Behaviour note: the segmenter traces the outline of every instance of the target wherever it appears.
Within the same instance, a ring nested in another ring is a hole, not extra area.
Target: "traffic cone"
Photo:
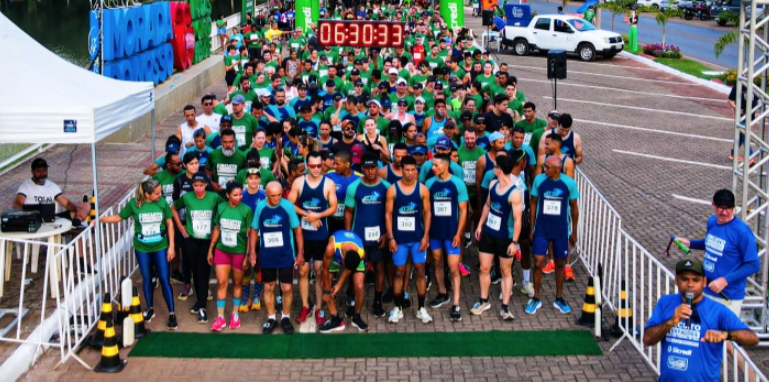
[[[149,330],[145,327],[141,310],[140,301],[137,288],[133,286],[132,290],[133,294],[131,305],[129,309],[129,315],[132,319],[134,323],[134,338],[137,339],[142,338],[148,334]]]
[[[121,303],[119,302],[117,303],[116,312],[116,320],[115,325],[120,326],[126,317],[128,317],[128,308],[124,309]]]
[[[120,359],[118,344],[113,323],[112,318],[108,317],[106,321],[106,327],[104,333],[104,343],[101,352],[101,359],[98,365],[93,370],[97,372],[108,372],[113,373],[122,371],[126,365],[127,361]]]
[[[132,283],[130,279],[125,276],[121,277],[119,297],[121,297],[117,299],[117,316],[115,324],[117,326],[122,326],[124,322],[125,318],[129,316],[129,308],[131,304],[132,296]]]
[[[87,341],[88,345],[92,347],[102,347],[104,343],[105,339],[105,332],[107,319],[112,320],[112,312],[111,295],[107,292],[103,297],[101,312],[99,320],[97,324],[97,330],[95,334]]]
[[[620,328],[619,323],[621,319],[623,322],[627,322],[629,326],[627,329],[631,333],[635,332],[634,326],[635,326],[633,315],[632,308],[628,306],[627,299],[626,285],[625,280],[622,280],[621,285],[621,295],[620,306],[617,312],[614,325],[610,329],[611,334],[618,336],[623,334],[623,330]],[[623,321],[626,319],[627,317],[627,321]]]
[[[584,326],[589,327],[594,327],[595,323],[596,302],[595,297],[595,293],[594,282],[592,277],[590,276],[582,308],[582,314],[577,323]]]

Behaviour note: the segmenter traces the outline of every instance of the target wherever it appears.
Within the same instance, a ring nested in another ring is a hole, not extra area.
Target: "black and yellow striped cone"
[[[129,309],[129,316],[133,319],[134,323],[134,338],[137,339],[142,338],[148,334],[149,330],[145,327],[141,310],[140,301],[137,288],[133,287],[133,293],[132,301],[131,305]]]
[[[101,312],[99,320],[97,324],[97,332],[86,342],[89,346],[98,348],[102,347],[104,343],[105,335],[106,323],[107,319],[112,319],[112,313],[111,295],[107,292],[103,297]]]
[[[89,214],[88,221],[94,221],[96,218],[96,198],[92,192],[92,195],[90,199],[90,210]]]
[[[625,280],[622,280],[621,285],[621,293],[620,306],[617,312],[614,325],[610,329],[611,334],[616,336],[622,335],[623,331],[619,325],[621,319],[623,323],[627,322],[629,332],[633,334],[635,324],[634,324],[632,308],[628,306],[627,299],[626,285]]]
[[[106,327],[105,332],[104,343],[101,350],[101,359],[98,365],[93,370],[97,372],[108,372],[113,373],[122,371],[126,365],[127,361],[120,359],[117,337],[116,336],[112,318],[110,316],[106,322]]]
[[[595,323],[596,302],[595,295],[594,282],[592,277],[590,276],[582,308],[582,314],[577,323],[584,326],[589,327],[594,327]]]

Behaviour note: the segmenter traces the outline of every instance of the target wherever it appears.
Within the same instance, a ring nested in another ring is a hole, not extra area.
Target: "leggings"
[[[207,302],[208,289],[209,279],[211,267],[208,263],[207,258],[208,251],[211,243],[210,239],[197,239],[192,237],[184,238],[184,256],[188,259],[189,265],[193,278],[195,294],[197,295],[197,301],[200,306],[204,308]]]
[[[151,268],[154,267],[157,271],[157,276],[159,277],[163,296],[167,304],[170,313],[174,313],[174,304],[171,285],[170,284],[170,268],[167,259],[167,249],[163,249],[158,251],[150,253],[135,251],[135,253],[143,280],[143,290],[148,308],[153,308],[153,298],[154,286],[151,279]]]

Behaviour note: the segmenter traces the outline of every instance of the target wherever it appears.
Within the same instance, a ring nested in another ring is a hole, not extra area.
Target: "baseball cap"
[[[718,207],[725,206],[731,208],[735,207],[735,196],[730,190],[726,189],[720,189],[714,194],[713,199],[713,204]]]
[[[255,90],[256,94],[260,97],[271,97],[271,93],[265,88],[260,88]]]
[[[421,83],[417,82],[418,83],[414,83],[413,87],[415,90],[422,89],[423,87],[423,85]]]
[[[335,93],[334,96],[334,100],[337,101],[341,101],[344,97],[341,93]]]
[[[198,182],[209,183],[209,179],[207,175],[201,172],[199,172],[195,174],[194,173],[191,184],[192,183]],[[257,170],[258,172],[258,169],[254,169]]]
[[[481,123],[485,123],[485,116],[479,114],[474,117],[474,123],[478,124]]]
[[[300,108],[299,112],[312,111],[312,108],[310,104],[303,104]]]
[[[326,60],[327,58],[328,57],[324,54],[321,54],[319,58],[321,59],[319,60]]]
[[[398,70],[394,68],[390,68],[388,72],[388,74],[396,74],[396,75],[398,74]]]
[[[460,121],[471,121],[473,116],[471,111],[464,111],[460,116]]]
[[[425,155],[427,154],[427,150],[425,146],[421,145],[419,146],[417,146],[413,147],[411,155]]]
[[[421,97],[416,97],[414,102],[416,103],[420,103],[424,104],[426,103],[424,98],[420,96]]]
[[[32,161],[31,165],[31,169],[34,170],[41,167],[50,167],[45,159],[41,158],[37,158]]]
[[[247,176],[250,175],[259,175],[261,178],[261,172],[259,168],[248,168],[246,171]]]
[[[435,149],[447,150],[451,149],[451,144],[449,138],[445,136],[441,136],[443,137],[438,138],[435,144]]]
[[[363,82],[361,80],[357,80],[359,81],[356,81],[354,85],[357,86],[364,86]]]
[[[687,271],[693,272],[699,275],[704,275],[703,266],[701,262],[697,259],[684,259],[679,261],[676,265],[676,275],[681,273]]]
[[[390,86],[389,85],[387,82],[380,82],[377,87],[380,89],[389,89]]]
[[[396,85],[399,84],[407,84],[407,81],[405,79],[401,78],[400,78],[396,81]]]
[[[352,69],[351,71],[351,75],[360,75],[360,71],[357,69]]]
[[[228,122],[232,123],[233,122],[232,117],[233,116],[227,115],[223,116],[222,116],[220,120],[220,125],[223,122]]]
[[[352,146],[351,151],[351,160],[353,164],[359,164],[361,163],[361,159],[363,155],[363,150],[361,146],[357,144]]]
[[[387,109],[391,108],[392,104],[390,99],[385,97],[385,98],[381,100],[381,107],[385,109]]]
[[[237,96],[233,97],[232,102],[234,104],[244,104],[245,102],[245,98],[241,95],[235,95]]]
[[[505,137],[502,133],[498,132],[493,132],[489,137],[489,141],[492,142],[501,139],[505,139]]]
[[[307,85],[303,83],[302,83],[297,86],[297,88],[300,90],[307,90]]]
[[[408,103],[406,99],[404,98],[400,98],[399,100],[398,98],[397,104],[403,104],[407,105]]]
[[[378,101],[374,99],[373,99],[368,102],[369,107],[371,104],[375,104],[377,106],[381,108],[382,106],[379,101]]]
[[[443,83],[439,81],[436,81],[434,84],[434,89],[436,89],[440,90],[444,88]]]
[[[378,155],[374,153],[368,152],[362,156],[361,165],[362,168],[373,167],[378,167],[379,163],[378,162]]]
[[[330,79],[326,81],[325,86],[327,87],[331,87],[335,86],[335,82],[332,80]]]

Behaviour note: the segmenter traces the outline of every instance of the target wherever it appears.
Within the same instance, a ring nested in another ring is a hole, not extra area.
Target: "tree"
[[[620,0],[614,1],[604,2],[597,4],[596,8],[608,10],[612,15],[612,23],[611,28],[614,32],[614,23],[616,15],[621,14],[628,12],[630,5],[636,2],[636,0]]]
[[[727,11],[718,15],[718,21],[720,25],[726,25],[727,23],[731,23],[736,26],[733,30],[722,35],[717,39],[714,45],[714,54],[716,58],[720,57],[727,46],[737,41],[738,37],[738,30],[740,14],[731,11]]]
[[[666,35],[666,25],[670,18],[683,16],[683,12],[679,9],[675,9],[671,6],[672,0],[669,0],[664,10],[651,6],[647,6],[639,7],[638,12],[643,12],[654,13],[657,24],[662,26],[662,40],[661,42],[663,46],[665,45]]]

